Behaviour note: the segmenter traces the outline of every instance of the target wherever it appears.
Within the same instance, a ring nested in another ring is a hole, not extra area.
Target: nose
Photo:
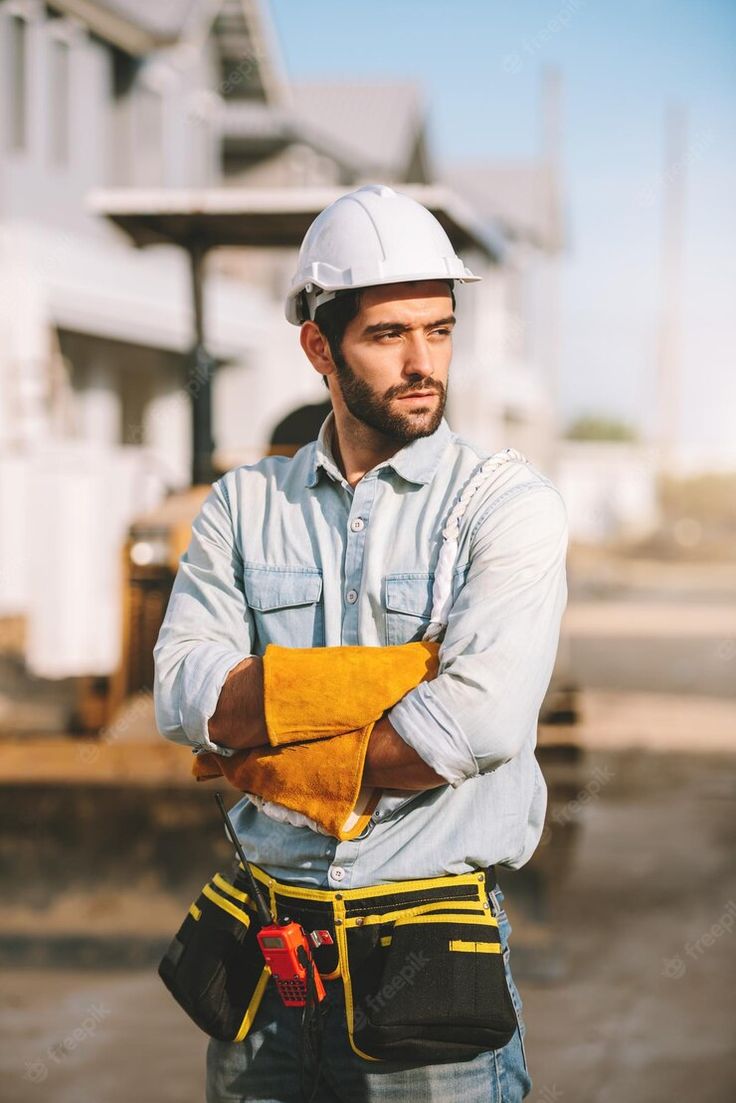
[[[411,340],[407,342],[404,363],[404,373],[412,377],[422,379],[430,377],[436,369],[432,359],[432,352],[424,334],[414,332]]]

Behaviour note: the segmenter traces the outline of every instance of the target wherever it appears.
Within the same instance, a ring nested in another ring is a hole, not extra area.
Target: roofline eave
[[[132,56],[142,57],[161,47],[174,44],[179,39],[180,35],[156,35],[144,29],[122,16],[107,9],[102,8],[92,0],[47,0],[50,7],[84,24],[89,30]]]
[[[321,210],[350,191],[350,186],[281,187],[277,189],[226,187],[203,189],[99,189],[87,194],[87,210],[118,224],[138,246],[166,242],[187,248],[194,238],[207,248],[235,245],[282,246],[297,247],[308,226]],[[399,189],[433,211],[448,233],[461,241],[459,248],[475,248],[494,263],[499,263],[505,254],[505,243],[499,230],[484,225],[465,202],[448,188],[440,185],[406,184]],[[216,239],[211,233],[218,218],[244,226],[249,218],[253,228],[266,227],[266,235],[228,239],[222,231]],[[208,222],[211,236],[207,239]]]

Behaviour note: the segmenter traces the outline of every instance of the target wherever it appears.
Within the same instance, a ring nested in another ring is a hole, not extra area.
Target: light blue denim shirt
[[[279,879],[320,887],[351,888],[399,880],[467,872],[494,863],[518,868],[530,858],[540,838],[546,807],[546,786],[535,756],[538,713],[552,673],[566,598],[567,516],[559,491],[532,464],[516,458],[502,467],[472,496],[461,528],[453,580],[453,602],[440,652],[439,675],[411,690],[387,715],[398,733],[448,784],[421,793],[386,790],[365,833],[349,843],[269,819],[245,797],[232,810],[232,818],[247,857]],[[330,448],[333,414],[328,415],[316,440],[291,457],[269,457],[226,473],[214,486],[195,521],[191,542],[181,562],[155,650],[155,701],[158,729],[168,739],[200,749],[209,746],[208,724],[229,671],[249,654],[262,655],[268,643],[297,647],[398,644],[421,639],[430,619],[432,588],[443,523],[468,478],[488,454],[454,434],[444,419],[433,435],[413,441],[366,473],[353,489],[342,476]]]

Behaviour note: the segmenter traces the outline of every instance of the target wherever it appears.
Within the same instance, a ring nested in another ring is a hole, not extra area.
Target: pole
[[[204,336],[203,283],[204,261],[206,250],[200,242],[194,241],[189,245],[189,252],[194,322],[194,343],[190,357],[187,387],[192,404],[192,485],[205,485],[211,483],[213,478],[212,455],[213,451],[211,385],[214,362],[207,352]]]
[[[660,474],[671,471],[679,441],[680,391],[680,371],[683,251],[687,157],[687,122],[685,109],[678,105],[670,105],[667,111],[665,125],[665,160],[663,168],[663,210],[661,252],[661,298],[658,343],[657,386],[658,437]]]
[[[562,185],[562,75],[556,67],[547,67],[543,73],[541,113],[542,119],[541,154],[543,221],[545,229],[545,259],[547,302],[545,338],[543,351],[549,410],[546,437],[547,451],[543,461],[556,471],[560,457],[562,432],[561,389],[561,257],[564,244],[564,231],[561,193]]]

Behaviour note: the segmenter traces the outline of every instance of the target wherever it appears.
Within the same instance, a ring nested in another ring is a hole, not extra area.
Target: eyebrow
[[[410,331],[413,327],[405,323],[397,322],[379,322],[364,328],[363,332],[363,336],[375,334],[383,332],[397,332],[401,333]],[[427,323],[423,328],[427,330],[442,326],[455,325],[456,321],[456,315],[452,314],[444,318]]]

